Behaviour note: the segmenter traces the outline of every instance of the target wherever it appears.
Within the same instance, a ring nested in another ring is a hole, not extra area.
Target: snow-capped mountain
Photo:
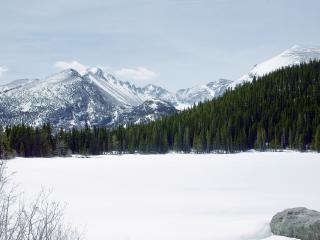
[[[175,93],[170,92],[164,88],[151,84],[149,84],[142,88],[136,88],[135,90],[140,98],[144,100],[155,99],[159,99],[164,101],[169,102],[173,105],[179,110],[185,109],[190,107],[197,103],[205,101],[210,100],[223,94],[224,92],[232,82],[231,80],[223,79],[219,79],[218,81],[212,82],[205,85],[199,85],[189,88],[179,90]]]
[[[240,84],[246,81],[251,81],[255,76],[260,77],[267,74],[284,67],[290,66],[316,59],[320,59],[320,47],[309,47],[303,46],[295,45],[278,55],[272,58],[254,66],[251,71],[243,76],[232,84],[231,83],[231,87],[235,87],[238,84]]]
[[[138,94],[140,97],[141,98],[145,100],[154,99],[160,99],[169,102],[173,103],[176,101],[175,98],[174,94],[163,88],[152,84],[149,84],[142,88],[139,88],[138,90]]]
[[[40,125],[46,122],[51,122],[55,128],[69,128],[73,126],[81,127],[87,124],[94,126],[114,126],[123,124],[142,123],[154,120],[182,109],[187,108],[199,102],[210,100],[223,94],[227,88],[233,87],[246,81],[251,81],[254,76],[262,76],[280,68],[309,61],[313,59],[320,59],[320,48],[312,47],[302,47],[296,45],[277,56],[254,66],[252,70],[235,82],[224,79],[193,87],[179,90],[175,93],[170,92],[162,87],[150,84],[143,87],[138,87],[132,84],[120,80],[96,67],[89,68],[85,71],[80,73],[72,69],[68,69],[43,79],[24,79],[16,80],[8,84],[0,86],[0,125],[18,124],[23,123],[33,125]]]
[[[142,106],[153,104],[150,102],[145,103],[136,92],[137,88],[127,82],[123,82],[97,68],[90,68],[82,75],[72,69],[68,69],[44,79],[25,80],[17,80],[6,85],[0,86],[0,125],[16,124],[23,123],[33,125],[40,125],[46,122],[50,122],[57,128],[68,128],[73,126],[82,127],[87,123],[91,125],[100,126],[104,126],[120,124],[120,118],[124,123],[129,123],[139,121],[144,122],[149,119],[156,119],[163,115],[169,114],[175,111],[175,108],[168,103],[162,103],[170,106],[165,108],[160,104],[155,104],[152,118],[150,116],[151,112]],[[123,112],[118,110],[122,108]],[[139,112],[139,118],[136,116]],[[120,116],[121,112],[124,116]]]
[[[144,101],[136,94],[135,90],[135,86],[131,85],[130,83],[121,81],[117,79],[112,75],[108,73],[104,73],[101,69],[94,67],[88,69],[86,73],[82,75],[84,79],[90,81],[94,84],[99,87],[103,90],[113,98],[119,102],[119,104],[126,104],[135,106],[140,104]]]
[[[113,121],[112,125],[125,125],[133,123],[136,124],[141,123],[145,123],[159,119],[164,116],[166,116],[177,112],[176,108],[170,103],[162,100],[156,99],[147,100],[140,105],[136,106],[119,106],[113,113]]]
[[[205,101],[210,100],[221,95],[222,95],[232,82],[231,80],[223,79],[219,79],[218,81],[207,83],[209,84],[195,86],[191,88],[183,89],[177,91],[176,94],[177,103],[181,106],[191,106],[196,103]]]
[[[128,82],[124,82],[96,67],[92,67],[80,73],[72,69],[68,69],[43,79],[26,79],[16,80],[8,84],[0,86],[0,125],[17,124],[23,123],[33,125],[40,125],[46,122],[50,122],[57,128],[69,128],[73,126],[81,127],[87,124],[97,126],[113,126],[122,124],[141,123],[155,120],[163,116],[174,113],[179,109],[187,108],[198,102],[211,99],[222,94],[230,83],[232,81],[222,79],[216,82],[212,82],[208,84],[180,90],[176,93],[172,93],[165,89],[155,85],[149,84],[144,87],[138,87]]]
[[[175,95],[176,102],[172,103],[178,108],[185,108],[191,106],[195,103],[210,100],[221,95],[229,88],[233,88],[237,85],[248,81],[252,81],[255,76],[260,77],[267,74],[284,67],[290,66],[311,61],[309,60],[320,59],[320,47],[310,47],[295,45],[278,55],[268,60],[256,65],[252,68],[250,72],[244,75],[236,81],[232,81],[224,79],[221,79],[215,82],[211,82],[205,85],[200,85],[190,88],[178,90]]]

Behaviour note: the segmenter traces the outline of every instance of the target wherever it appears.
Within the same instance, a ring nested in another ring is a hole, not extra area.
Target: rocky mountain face
[[[147,100],[152,99],[160,99],[169,102],[173,104],[176,102],[174,95],[174,94],[163,88],[152,84],[149,84],[145,86],[145,87],[137,89],[137,93],[141,99]]]
[[[73,126],[82,127],[86,124],[93,126],[114,126],[124,124],[144,123],[158,119],[164,116],[189,107],[200,102],[210,100],[223,94],[226,90],[246,81],[251,81],[254,76],[262,76],[279,68],[309,61],[313,59],[320,59],[320,48],[310,48],[295,46],[275,57],[254,66],[252,70],[236,81],[221,79],[207,84],[179,90],[175,93],[170,92],[162,87],[150,84],[143,87],[138,87],[128,82],[121,81],[111,74],[94,67],[80,73],[72,69],[68,69],[43,79],[24,79],[16,80],[8,84],[0,86],[0,125],[6,125],[23,123],[37,126],[50,121],[55,128],[69,128]]]
[[[0,87],[0,124],[3,125],[23,123],[33,125],[40,125],[46,122],[50,122],[57,128],[68,128],[73,126],[82,127],[87,123],[93,126],[111,126],[123,123],[139,122],[145,122],[150,119],[153,120],[165,115],[175,112],[176,110],[171,104],[164,101],[151,99],[147,101],[142,100],[137,93],[134,85],[118,80],[110,74],[103,73],[100,69],[94,68],[90,68],[85,74],[81,75],[76,71],[71,69],[63,71],[44,79],[24,80],[18,80]]]
[[[219,79],[219,80],[215,82],[211,82],[205,85],[200,85],[185,89],[178,90],[176,94],[176,97],[178,104],[182,104],[182,106],[191,106],[195,103],[210,100],[223,94],[225,91],[233,81],[225,79]]]
[[[145,123],[156,120],[164,116],[170,115],[178,111],[176,109],[171,103],[162,100],[156,99],[150,99],[152,100],[147,100],[140,105],[136,106],[119,106],[113,113],[113,125],[123,125]]]
[[[230,81],[225,80],[205,85],[183,90],[179,90],[176,94],[171,93],[167,90],[161,87],[150,84],[141,88],[127,82],[123,82],[112,75],[104,72],[98,68],[92,67],[82,74],[72,69],[68,69],[43,79],[25,79],[17,80],[5,85],[0,86],[0,125],[7,125],[24,123],[30,125],[38,126],[49,121],[56,128],[69,128],[73,126],[82,127],[86,124],[93,126],[115,126],[125,124],[144,123],[158,119],[166,115],[174,113],[179,109],[192,106],[194,103],[210,99],[222,93],[227,85]]]
[[[149,84],[142,88],[135,88],[136,93],[140,98],[144,100],[155,99],[160,99],[167,102],[171,103],[176,109],[181,110],[191,107],[199,102],[207,101],[219,96],[224,93],[224,92],[233,81],[225,79],[219,79],[218,81],[212,82],[205,85],[199,85],[189,88],[179,90],[175,93],[170,92],[163,88],[155,85]]]

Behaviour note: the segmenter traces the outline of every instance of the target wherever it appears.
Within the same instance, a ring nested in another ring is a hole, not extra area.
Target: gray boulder
[[[303,240],[320,240],[320,212],[319,212],[302,207],[287,209],[283,211],[276,214],[272,219],[270,224],[271,230],[273,234],[287,237],[296,238]]]

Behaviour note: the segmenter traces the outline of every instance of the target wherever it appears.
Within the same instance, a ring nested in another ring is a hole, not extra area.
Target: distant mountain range
[[[114,126],[126,124],[149,122],[191,106],[200,102],[212,99],[223,94],[227,88],[233,87],[246,81],[251,81],[254,76],[262,76],[279,68],[304,62],[314,59],[320,59],[320,48],[294,46],[277,56],[260,64],[255,65],[251,71],[236,81],[221,79],[207,84],[179,90],[174,94],[164,88],[150,84],[144,87],[138,87],[128,82],[121,81],[114,76],[95,67],[89,68],[82,74],[72,69],[68,69],[43,79],[24,79],[16,80],[8,84],[0,86],[0,125],[6,125],[23,123],[36,126],[50,121],[55,128],[69,128],[73,126],[82,127],[86,124],[93,126]]]

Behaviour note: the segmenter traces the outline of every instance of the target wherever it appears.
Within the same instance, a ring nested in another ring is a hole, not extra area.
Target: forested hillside
[[[231,152],[238,151],[243,151],[254,148],[259,150],[292,148],[301,150],[312,149],[320,150],[320,61],[312,61],[311,63],[285,68],[272,73],[259,79],[254,79],[252,83],[247,83],[233,90],[227,91],[222,97],[199,105],[189,110],[147,125],[137,125],[129,127],[125,130],[119,129],[110,134],[120,143],[113,146],[116,150],[135,152],[165,152],[172,150],[188,152],[193,149],[198,152],[223,151]]]
[[[5,129],[0,135],[0,151],[13,149],[19,156],[41,156],[64,155],[68,153],[93,154],[101,154],[109,152],[148,153],[165,153],[172,150],[187,152],[193,151],[198,152],[230,152],[245,151],[253,148],[259,150],[288,148],[302,150],[320,150],[320,61],[313,61],[307,64],[284,68],[270,74],[237,87],[233,90],[229,89],[223,96],[208,102],[202,103],[190,109],[148,124],[120,127],[116,129],[96,128],[73,129],[68,131],[62,131],[53,135],[49,124],[44,125],[41,129],[24,126],[16,126]]]

